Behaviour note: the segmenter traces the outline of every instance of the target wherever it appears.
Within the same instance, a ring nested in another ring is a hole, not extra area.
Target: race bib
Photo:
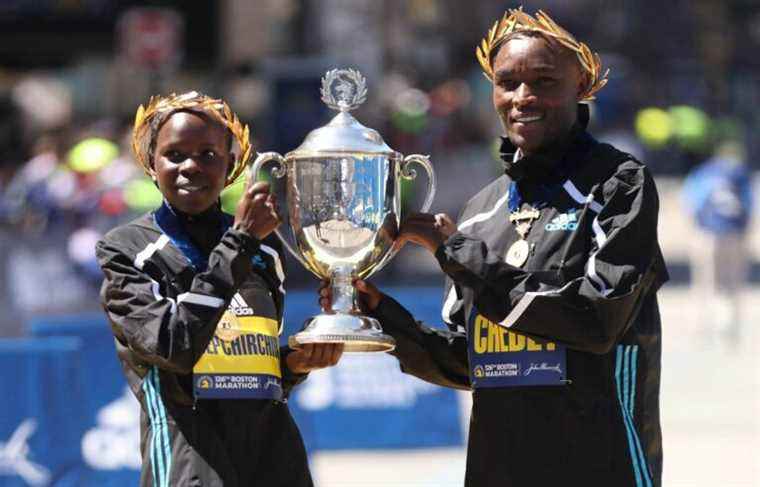
[[[278,335],[278,324],[276,320],[257,316],[239,316],[235,307],[230,306],[218,324],[215,335],[210,342],[205,352],[195,365],[193,371],[194,394],[197,399],[282,399],[282,392]]]
[[[470,377],[473,388],[488,388],[545,385],[564,385],[568,383],[566,371],[566,350],[564,346],[549,342],[540,342],[497,325],[480,315],[476,315],[470,327],[471,332],[468,338],[468,350],[470,366]]]

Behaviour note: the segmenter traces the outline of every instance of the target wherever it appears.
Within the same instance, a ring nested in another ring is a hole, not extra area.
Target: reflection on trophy
[[[321,98],[330,108],[340,111],[328,124],[310,132],[300,147],[283,156],[273,152],[261,153],[251,168],[253,178],[267,161],[275,161],[272,173],[276,178],[285,177],[289,225],[292,231],[295,247],[276,229],[277,235],[295,258],[318,277],[330,279],[333,299],[332,310],[309,319],[303,331],[289,337],[289,346],[296,348],[308,343],[343,343],[347,352],[392,350],[395,346],[393,338],[383,333],[378,320],[361,314],[356,305],[356,292],[351,282],[356,278],[367,278],[387,263],[393,255],[393,245],[400,224],[400,179],[414,179],[417,173],[408,166],[415,161],[426,170],[428,177],[427,193],[421,211],[425,212],[430,208],[435,192],[435,174],[427,156],[417,155],[404,156],[387,146],[378,132],[359,123],[349,112],[365,101],[367,92],[365,79],[358,71],[350,69],[328,71],[322,81]]]

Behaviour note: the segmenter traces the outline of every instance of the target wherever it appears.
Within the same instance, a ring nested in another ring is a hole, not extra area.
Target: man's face
[[[574,54],[563,48],[552,46],[542,37],[522,37],[518,36],[506,42],[499,50],[494,61],[493,104],[511,142],[526,154],[545,150],[568,134],[577,118],[577,104],[582,86],[579,66]]]
[[[232,164],[233,156],[229,149],[229,135],[224,128],[199,115],[186,112],[176,112],[161,127],[156,137],[156,145],[151,174],[165,198],[173,207],[187,214],[199,214],[209,208],[216,202],[224,188],[226,179]]]

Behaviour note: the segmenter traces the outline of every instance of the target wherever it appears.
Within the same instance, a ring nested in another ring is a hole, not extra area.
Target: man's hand
[[[446,214],[431,214],[417,213],[411,215],[402,222],[399,235],[396,244],[398,248],[402,247],[406,242],[412,242],[422,246],[432,253],[435,253],[439,246],[451,235],[457,231],[456,223]]]
[[[335,343],[304,344],[301,349],[294,350],[285,357],[286,365],[291,372],[298,374],[304,374],[314,370],[336,365],[343,353],[344,345]]]
[[[278,208],[276,197],[270,193],[269,184],[265,182],[249,183],[236,208],[234,224],[234,228],[241,230],[251,236],[261,240],[271,233],[281,222],[278,212]]]
[[[358,279],[353,282],[358,294],[358,302],[360,309],[364,312],[370,312],[376,309],[383,296],[383,295],[374,285],[362,280]],[[332,311],[332,289],[329,280],[325,279],[321,283],[320,287],[318,291],[319,295],[319,305],[325,311]]]

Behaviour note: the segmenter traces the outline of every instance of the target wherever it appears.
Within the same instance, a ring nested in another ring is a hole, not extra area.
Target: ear
[[[583,94],[588,83],[587,82],[588,75],[580,67],[577,71],[577,81],[576,98],[580,101]]]
[[[157,182],[157,174],[153,165],[154,164],[151,164],[148,169],[148,173],[152,181]]]
[[[157,182],[157,173],[155,169],[155,166],[154,161],[151,160],[148,169],[148,173],[151,179],[155,182]]]

